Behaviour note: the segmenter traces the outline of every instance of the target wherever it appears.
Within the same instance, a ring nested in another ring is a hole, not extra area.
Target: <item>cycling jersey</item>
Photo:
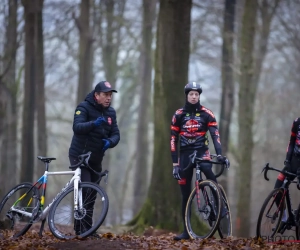
[[[182,108],[178,109],[175,113],[172,118],[171,127],[171,152],[173,163],[178,163],[178,141],[180,135],[180,151],[204,148],[202,149],[208,148],[209,142],[207,134],[208,129],[212,138],[217,155],[221,155],[221,144],[219,135],[218,126],[214,115],[212,111],[198,103],[195,105],[187,104]]]
[[[293,154],[298,157],[300,157],[300,117],[296,119],[295,119],[292,126],[290,140],[288,145],[287,150],[286,160],[291,161],[292,159]]]

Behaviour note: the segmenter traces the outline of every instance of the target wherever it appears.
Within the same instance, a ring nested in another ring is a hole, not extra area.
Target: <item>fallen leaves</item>
[[[90,238],[82,239],[77,239],[62,241],[57,239],[49,232],[45,232],[42,238],[40,238],[37,231],[31,230],[21,237],[14,239],[9,231],[2,231],[0,234],[0,249],[16,249],[20,250],[29,249],[44,249],[48,250],[61,249],[87,249],[91,250],[96,249],[124,249],[128,250],[132,249],[165,250],[171,249],[174,250],[231,250],[244,250],[267,249],[272,249],[277,250],[281,249],[285,250],[296,249],[300,249],[300,243],[296,242],[282,242],[279,244],[273,244],[262,241],[261,239],[257,240],[253,238],[243,238],[229,237],[226,239],[217,239],[213,238],[200,240],[188,240],[174,241],[173,238],[175,234],[163,232],[163,234],[156,233],[152,235],[148,233],[142,236],[138,236],[131,233],[126,233],[118,235],[110,232],[103,233],[100,240],[95,240]]]

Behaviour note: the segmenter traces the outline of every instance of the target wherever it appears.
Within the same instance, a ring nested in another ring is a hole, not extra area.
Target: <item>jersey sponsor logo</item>
[[[193,144],[196,140],[197,139],[187,139],[187,140],[189,144]]]
[[[112,124],[112,120],[111,117],[108,117],[107,121],[108,119],[108,124],[111,125]]]
[[[184,127],[182,128],[187,129],[188,132],[192,133],[197,131],[199,127],[200,129],[201,125],[202,124],[199,124],[196,120],[192,119],[188,121],[187,121],[185,125],[182,126]]]
[[[187,112],[186,116],[190,116],[189,112],[188,114]]]
[[[196,113],[196,116],[200,116],[200,113]]]
[[[171,136],[171,142],[170,140],[171,147],[171,151],[175,152],[176,151],[175,146],[175,136]]]
[[[105,86],[109,88],[111,88],[111,84],[110,83],[106,81],[105,83],[104,81]]]
[[[214,114],[212,113],[213,112],[208,109],[202,106],[202,110],[204,111],[214,118],[215,118]]]
[[[75,114],[78,115],[80,115],[81,111],[79,110],[77,110]]]

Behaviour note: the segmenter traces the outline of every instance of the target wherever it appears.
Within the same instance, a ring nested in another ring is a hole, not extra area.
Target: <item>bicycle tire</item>
[[[284,195],[284,192],[282,188],[279,188],[272,190],[265,200],[261,208],[258,219],[257,223],[256,232],[256,237],[258,238],[267,239],[268,241],[273,239],[277,232],[281,223],[283,212],[286,206],[285,203],[286,201],[284,196],[283,198],[283,202],[279,209],[278,208],[276,204],[275,199],[277,195],[280,191],[281,195]],[[272,219],[270,221],[270,225],[271,226],[267,227],[267,222],[263,223],[263,222],[264,217],[268,222],[268,219]],[[266,228],[266,232],[262,230],[262,226]],[[276,210],[274,212],[271,217],[271,215],[270,211]],[[267,213],[266,215],[264,214],[266,209],[267,209]],[[278,219],[277,223],[275,223],[277,218]],[[272,202],[269,204],[270,200]]]
[[[12,231],[14,239],[25,234],[33,224],[33,220],[38,216],[38,211],[40,203],[39,194],[38,189],[30,183],[21,183],[13,188],[5,195],[0,204],[0,219],[1,229],[3,230],[7,229]],[[24,215],[10,210],[13,205],[14,205],[21,210],[34,214],[30,217]],[[32,190],[28,194],[24,196],[24,194],[30,189]],[[22,197],[22,199],[17,200]]]
[[[216,178],[220,177],[223,173],[225,169],[225,167],[223,163],[220,167],[219,165],[221,164],[213,164],[213,170],[214,168],[213,172]],[[217,166],[214,166],[215,165]],[[215,170],[216,169],[218,170]]]
[[[296,229],[295,231],[296,235],[296,239],[299,240],[300,240],[300,234],[299,236],[300,232],[300,227],[299,223],[300,217],[300,209],[299,211],[300,207],[300,203],[299,203],[297,211],[297,213],[295,213],[296,223]]]
[[[208,238],[214,235],[218,227],[220,221],[221,201],[220,193],[219,189],[217,185],[214,181],[208,180],[204,180],[199,183],[200,206],[199,210],[198,205],[196,191],[196,186],[192,191],[189,197],[186,208],[185,215],[185,222],[188,233],[191,239],[201,239]],[[194,203],[197,211],[193,211],[192,207]],[[201,197],[204,198],[201,203]],[[203,223],[199,221],[203,219]]]
[[[94,233],[101,225],[105,219],[108,211],[109,203],[108,196],[103,188],[93,183],[85,182],[81,182],[79,185],[79,190],[82,190],[83,208],[81,213],[75,213],[73,205],[74,203],[74,186],[70,187],[66,190],[55,200],[50,209],[48,217],[48,225],[53,235],[59,239],[72,239],[76,237],[84,238]],[[66,217],[68,219],[63,221]]]
[[[221,196],[223,204],[225,204],[225,208],[227,211],[225,215],[223,215],[223,211],[221,209],[221,216],[225,216],[220,218],[220,222],[219,224],[218,231],[220,238],[226,238],[232,235],[232,227],[231,212],[229,202],[224,189],[222,186],[223,185],[218,184],[219,188],[220,191],[222,196]],[[222,209],[224,209],[223,207]]]

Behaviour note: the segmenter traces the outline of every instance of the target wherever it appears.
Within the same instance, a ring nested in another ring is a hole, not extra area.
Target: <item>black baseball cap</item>
[[[95,87],[95,92],[111,92],[109,91],[116,92],[116,93],[118,92],[114,89],[112,89],[111,84],[107,81],[102,81],[98,83]]]

